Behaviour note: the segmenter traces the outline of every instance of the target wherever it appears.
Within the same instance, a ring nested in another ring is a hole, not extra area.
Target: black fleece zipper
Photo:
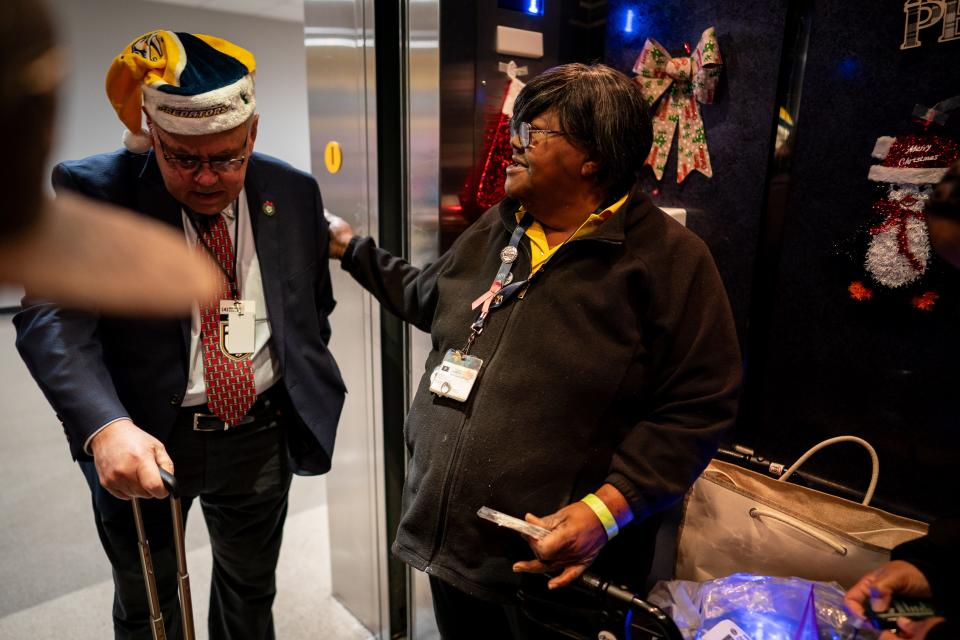
[[[449,504],[449,498],[452,476],[461,456],[461,443],[463,434],[470,425],[465,413],[459,427],[451,460],[446,470],[441,491],[440,502],[433,543],[427,566],[424,571],[429,574],[432,570],[431,566],[444,542],[446,529],[446,521]],[[484,368],[475,383],[475,388],[482,383],[482,379],[489,370],[490,364],[497,351],[496,347],[484,363]],[[527,246],[521,243],[519,248],[532,265],[532,256]],[[500,336],[502,337],[508,329],[514,314],[511,310]]]

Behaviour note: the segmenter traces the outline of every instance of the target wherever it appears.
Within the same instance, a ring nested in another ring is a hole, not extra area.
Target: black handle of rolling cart
[[[643,620],[633,620],[632,624],[647,633],[649,638],[661,638],[665,640],[683,640],[683,636],[672,619],[658,607],[644,600],[629,590],[606,581],[595,575],[585,572],[579,579],[579,586],[599,595],[626,607],[628,612],[640,611]],[[632,635],[630,615],[628,615],[625,632],[625,638],[630,639]]]
[[[159,467],[158,470],[165,487],[171,495],[179,499],[179,485],[174,475]]]
[[[169,494],[175,551],[177,566],[178,585],[184,640],[195,640],[195,631],[193,621],[192,601],[185,557],[184,526],[178,484],[174,476],[161,468],[159,470],[161,478]],[[132,498],[132,503],[139,547],[141,563],[148,600],[152,633],[154,640],[167,640],[161,611],[153,566],[138,498]]]

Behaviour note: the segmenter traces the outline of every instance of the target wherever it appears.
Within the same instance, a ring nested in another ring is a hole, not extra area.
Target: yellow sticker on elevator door
[[[325,164],[328,171],[332,174],[336,174],[340,169],[342,165],[342,151],[338,142],[334,141],[329,141],[325,147],[324,156]]]

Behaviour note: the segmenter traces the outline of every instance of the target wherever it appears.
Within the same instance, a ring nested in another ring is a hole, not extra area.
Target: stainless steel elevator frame
[[[333,595],[375,635],[388,638],[386,559],[388,534],[384,521],[382,419],[380,408],[380,330],[377,304],[334,263],[330,265],[337,306],[331,318],[333,333],[331,348],[341,368],[349,392],[339,428],[332,469],[327,479]],[[306,47],[312,171],[321,187],[325,208],[347,220],[359,233],[375,235],[378,227],[375,70],[373,62],[373,0],[305,0],[304,40]],[[337,174],[331,174],[324,163],[324,151],[330,141],[338,142],[342,151],[342,166]]]
[[[406,16],[407,81],[408,149],[407,181],[409,212],[407,219],[408,260],[419,267],[436,259],[439,251],[440,170],[440,0],[403,0],[408,2]],[[418,640],[431,640],[438,638],[427,577],[419,571],[409,571],[408,625],[409,637]],[[408,377],[408,397],[412,397],[419,383],[431,345],[428,335],[408,326],[408,339],[410,371]]]
[[[347,220],[360,233],[377,237],[381,214],[404,216],[407,259],[420,266],[437,257],[439,196],[439,0],[401,0],[401,52],[405,56],[404,103],[395,106],[405,115],[406,157],[396,159],[405,172],[406,203],[378,203],[377,104],[374,47],[374,0],[305,0],[305,31],[312,170],[321,187],[326,208]],[[332,317],[333,331],[332,349],[342,369],[349,392],[340,425],[331,474],[327,475],[333,595],[378,637],[389,638],[389,597],[404,597],[388,590],[387,556],[394,532],[385,529],[383,414],[381,398],[379,310],[376,303],[334,264],[331,270],[338,305]],[[421,574],[411,571],[407,587],[408,637],[426,640],[437,637],[427,582]],[[430,346],[429,336],[408,328],[408,386],[417,384]],[[331,140],[340,143],[344,165],[336,175],[327,172],[323,152]]]

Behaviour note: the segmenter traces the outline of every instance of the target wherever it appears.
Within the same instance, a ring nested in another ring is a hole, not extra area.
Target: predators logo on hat
[[[141,128],[141,105],[157,126],[171,134],[200,135],[229,130],[246,121],[255,111],[255,94],[254,85],[255,59],[251,53],[225,40],[207,35],[157,30],[140,36],[124,49],[113,61],[106,77],[106,92],[112,106],[127,129],[124,134],[124,145],[132,151],[145,152],[150,146],[149,135]]]

